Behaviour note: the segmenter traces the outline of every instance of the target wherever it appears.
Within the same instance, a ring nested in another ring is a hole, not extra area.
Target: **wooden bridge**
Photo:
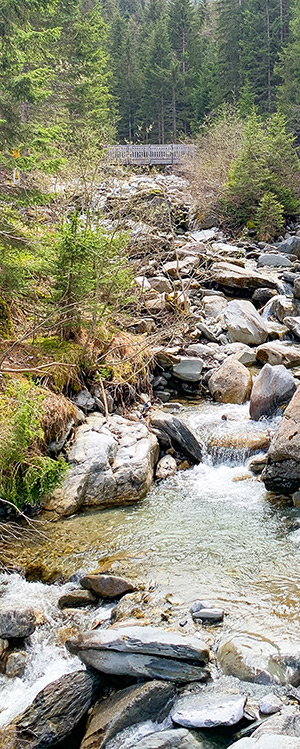
[[[112,163],[121,163],[125,165],[129,165],[133,164],[140,165],[166,165],[179,164],[185,157],[194,158],[196,151],[196,146],[193,144],[189,145],[181,144],[166,144],[164,145],[116,145],[107,147],[107,159]]]

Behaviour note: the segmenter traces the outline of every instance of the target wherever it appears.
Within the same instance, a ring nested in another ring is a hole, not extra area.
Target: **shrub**
[[[46,453],[42,423],[44,414],[43,403],[46,394],[29,382],[23,382],[11,381],[1,398],[0,447],[0,497],[20,507],[27,504],[36,505],[43,497],[52,492],[62,479],[68,466],[63,459],[55,460],[49,458]]]
[[[300,168],[297,154],[295,149],[293,136],[287,133],[285,119],[281,114],[276,113],[265,123],[254,111],[247,121],[243,136],[243,144],[240,154],[233,162],[229,172],[229,176],[223,199],[223,205],[225,214],[230,223],[238,227],[256,218],[257,208],[265,193],[272,193],[275,199],[282,205],[285,215],[296,215],[300,208],[298,197]]]
[[[259,204],[256,215],[256,221],[257,235],[260,240],[268,242],[272,240],[281,230],[284,224],[284,210],[283,206],[276,198],[273,193],[267,192],[262,198]]]

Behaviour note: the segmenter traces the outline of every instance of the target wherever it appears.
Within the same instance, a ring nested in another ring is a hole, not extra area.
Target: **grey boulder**
[[[297,256],[298,258],[300,255],[300,236],[292,236],[287,239],[283,241],[278,245],[277,244],[277,248],[280,253],[293,254]]]
[[[78,655],[85,664],[105,673],[116,674],[129,674],[133,676],[184,682],[207,679],[207,672],[204,667],[209,658],[209,650],[206,644],[194,637],[186,637],[152,627],[133,627],[128,627],[104,630],[91,631],[73,638],[66,643],[68,650],[73,653]]]
[[[277,660],[279,653],[279,649],[272,643],[262,637],[245,633],[238,633],[232,635],[229,639],[225,639],[220,643],[217,654],[220,665],[225,675],[229,675],[245,681],[267,684],[274,681],[278,683],[285,683],[286,679],[286,670]]]
[[[232,342],[237,341],[250,345],[259,345],[265,342],[268,335],[268,330],[264,321],[250,301],[244,300],[233,300],[227,304],[227,307],[224,312],[224,321],[228,329]]]
[[[203,446],[195,437],[190,430],[181,419],[173,415],[157,410],[150,415],[150,426],[157,436],[163,447],[167,448],[172,447],[180,451],[190,459],[193,463],[197,463],[201,462],[203,454]]]
[[[284,323],[287,327],[296,337],[296,338],[300,338],[300,316],[288,316],[284,318]]]
[[[173,375],[177,378],[183,381],[188,382],[199,382],[201,378],[201,374],[203,366],[203,361],[198,357],[181,357],[180,362],[173,365]]]
[[[101,749],[118,734],[127,728],[143,721],[152,720],[162,720],[166,717],[168,710],[167,705],[174,694],[172,685],[158,681],[153,681],[144,684],[123,689],[95,705],[91,713],[84,738],[81,744],[81,749]]]
[[[259,374],[255,379],[252,389],[250,401],[250,418],[255,421],[259,420],[262,416],[270,416],[282,405],[289,403],[296,390],[296,383],[291,373],[282,365],[271,366],[270,364],[265,364]]]
[[[288,267],[288,268],[292,267],[292,263],[284,254],[276,253],[271,253],[269,254],[263,254],[259,256],[258,261],[258,267]]]
[[[289,343],[278,340],[274,340],[263,344],[257,348],[256,355],[257,360],[263,363],[267,363],[273,366],[281,364],[288,368],[300,365],[300,348],[297,348]]]
[[[0,638],[4,639],[17,638],[22,639],[30,636],[36,630],[36,620],[33,608],[25,606],[11,606],[0,604]]]
[[[220,726],[232,726],[239,722],[243,717],[246,700],[246,696],[238,695],[218,694],[213,696],[209,694],[202,693],[185,697],[178,700],[175,704],[171,714],[173,722],[188,728],[212,728]]]
[[[20,749],[24,746],[28,749],[44,749],[57,743],[69,735],[88,710],[92,702],[97,683],[94,677],[82,670],[63,676],[40,691],[30,706],[9,725],[0,732],[0,746],[4,749]]]
[[[259,737],[244,738],[231,745],[231,749],[300,749],[300,739],[279,734],[264,734],[263,736]]]
[[[286,409],[283,417],[276,430],[267,455],[267,464],[262,473],[262,479],[266,486],[267,490],[287,495],[292,494],[298,491],[300,484],[300,389],[298,388]]]
[[[164,731],[155,733],[148,735],[143,739],[133,746],[137,749],[204,749],[204,745],[202,741],[194,737],[192,733],[185,729],[171,729]],[[207,745],[205,741],[205,748]]]

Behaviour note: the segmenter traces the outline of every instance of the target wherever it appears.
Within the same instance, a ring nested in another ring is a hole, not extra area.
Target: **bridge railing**
[[[154,145],[150,145],[120,145],[108,146],[106,150],[107,160],[112,163],[117,162],[125,164],[154,165],[164,164],[168,165],[180,163],[184,157],[194,158],[197,147],[193,144],[174,144]]]

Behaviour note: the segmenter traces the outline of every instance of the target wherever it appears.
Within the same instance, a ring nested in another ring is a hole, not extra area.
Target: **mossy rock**
[[[11,315],[10,308],[8,304],[4,299],[0,297],[0,337],[5,338],[9,338],[13,333],[13,325]]]

